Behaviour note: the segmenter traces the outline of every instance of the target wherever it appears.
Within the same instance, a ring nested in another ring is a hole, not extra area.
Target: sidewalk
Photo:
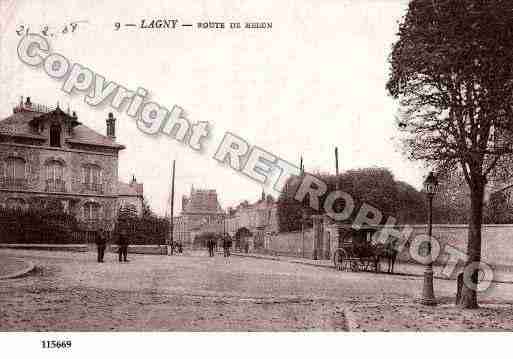
[[[315,260],[307,258],[267,255],[263,254],[251,253],[233,252],[232,254],[236,256],[257,258],[259,259],[281,261],[332,269],[330,270],[335,270],[334,265],[332,260]],[[420,264],[401,262],[396,262],[394,268],[394,275],[401,275],[418,277],[422,277],[424,272],[424,266]],[[494,278],[493,282],[500,283],[513,283],[513,266],[508,267],[502,266],[499,268],[494,268]],[[455,280],[458,272],[454,271],[453,275],[449,278],[442,274],[444,267],[436,264],[433,269],[435,278],[447,280]],[[386,270],[386,264],[382,262],[381,265],[382,270]]]

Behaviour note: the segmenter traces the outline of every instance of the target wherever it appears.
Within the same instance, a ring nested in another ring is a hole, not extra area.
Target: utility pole
[[[174,202],[175,180],[175,160],[173,160],[172,173],[171,194],[170,203],[171,201],[170,222],[170,238],[168,246],[168,252],[167,250],[168,255],[173,255],[174,249]]]
[[[335,160],[336,178],[338,178],[339,174],[339,168],[338,151],[338,147],[335,147]],[[336,186],[338,190],[338,181],[336,181]]]

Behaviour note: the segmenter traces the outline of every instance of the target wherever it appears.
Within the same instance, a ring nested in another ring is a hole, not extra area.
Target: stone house
[[[173,218],[173,240],[179,242],[186,246],[194,245],[194,238],[204,232],[223,233],[224,229],[224,223],[225,213],[221,208],[216,190],[212,189],[196,189],[192,188],[189,196],[182,196],[182,210],[179,216]]]
[[[240,203],[237,207],[228,210],[226,222],[226,231],[236,239],[236,245],[240,246],[242,242],[249,241],[249,246],[267,247],[269,241],[276,237],[278,233],[278,218],[277,211],[278,207],[276,202],[273,197],[262,192],[260,200],[251,204],[247,201]]]
[[[0,121],[0,206],[5,207],[27,209],[31,207],[42,208],[49,203],[59,204],[64,211],[73,215],[77,218],[84,230],[91,230],[101,225],[111,227],[114,223],[120,206],[132,206],[141,214],[144,187],[133,178],[129,184],[120,182],[118,178],[118,153],[126,147],[116,142],[115,131],[115,118],[111,112],[106,120],[106,136],[98,133],[80,122],[76,113],[65,112],[58,107],[52,108],[32,103],[28,96],[25,102],[21,101],[13,110],[12,115]]]

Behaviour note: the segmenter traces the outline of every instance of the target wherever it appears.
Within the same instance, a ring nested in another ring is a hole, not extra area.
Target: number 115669
[[[71,340],[42,340],[41,343],[43,349],[64,349],[71,348],[72,343]]]

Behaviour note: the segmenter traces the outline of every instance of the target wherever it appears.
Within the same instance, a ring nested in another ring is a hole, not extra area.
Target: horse
[[[377,262],[376,269],[382,258],[386,259],[388,265],[387,268],[387,273],[392,274],[394,273],[394,267],[395,263],[398,253],[397,245],[398,243],[398,239],[389,239],[383,244],[378,245],[376,249],[377,255]]]

